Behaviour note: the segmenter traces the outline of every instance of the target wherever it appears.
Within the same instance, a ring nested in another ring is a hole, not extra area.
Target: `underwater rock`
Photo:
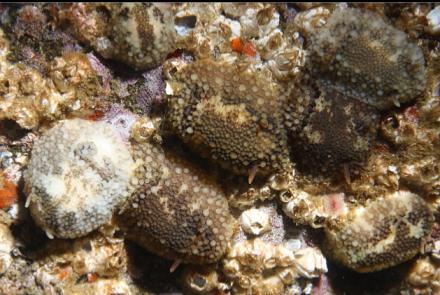
[[[38,225],[45,230],[49,237],[72,238],[83,236],[109,221],[115,211],[130,194],[132,190],[129,181],[134,169],[134,163],[129,153],[129,149],[115,131],[105,123],[74,119],[61,122],[43,134],[34,146],[28,168],[24,176],[28,193],[27,205],[30,209],[32,215]]]
[[[133,156],[137,166],[131,183],[136,186],[136,191],[126,202],[117,217],[119,226],[126,232],[128,238],[136,242],[151,252],[169,259],[181,260],[186,263],[209,263],[217,261],[225,252],[235,227],[234,222],[230,214],[226,198],[220,188],[206,173],[184,159],[170,152],[164,152],[160,146],[156,146],[150,143],[134,145]]]
[[[48,66],[46,78],[36,70],[22,63],[11,64],[7,59],[9,48],[8,42],[3,39],[0,42],[0,119],[10,119],[16,121],[22,128],[29,129],[37,128],[42,121],[48,120],[52,121],[65,118],[68,113],[80,113],[83,109],[92,107],[100,95],[101,85],[86,56],[81,53],[67,53],[60,57],[56,57]],[[0,31],[0,39],[4,32]]]
[[[426,85],[426,72],[424,56],[421,49],[406,36],[404,32],[398,30],[389,25],[379,16],[369,11],[349,8],[345,9],[337,9],[333,12],[325,26],[314,33],[310,39],[306,63],[313,76],[326,86],[331,87],[343,93],[354,97],[368,104],[383,110],[399,104],[407,102],[421,94],[424,90]]]
[[[391,267],[409,260],[419,253],[430,234],[433,222],[432,212],[423,199],[416,195],[407,191],[398,191],[372,201],[365,206],[360,206],[351,210],[347,213],[328,221],[325,228],[326,237],[324,248],[329,257],[348,268],[361,273],[377,271]]]

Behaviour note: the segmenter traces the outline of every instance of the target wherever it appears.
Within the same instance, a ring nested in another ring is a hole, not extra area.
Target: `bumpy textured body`
[[[137,187],[135,193],[129,198],[118,216],[118,222],[129,238],[135,241],[152,252],[170,259],[179,259],[185,262],[194,263],[209,263],[218,260],[225,252],[233,231],[234,224],[228,208],[227,200],[217,184],[210,179],[197,167],[172,153],[165,153],[161,147],[148,143],[134,146],[133,156],[137,166],[132,183]]]
[[[62,122],[46,132],[35,144],[25,178],[28,195],[27,203],[35,220],[39,226],[45,230],[49,237],[74,238],[82,236],[110,221],[116,209],[131,194],[131,187],[129,183],[134,167],[134,163],[130,155],[128,147],[124,144],[116,132],[103,122],[94,122],[78,119],[74,119]]]

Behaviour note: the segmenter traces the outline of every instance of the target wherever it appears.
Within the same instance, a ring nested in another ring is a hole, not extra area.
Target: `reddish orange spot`
[[[88,282],[91,283],[95,282],[97,280],[98,276],[97,274],[93,273],[88,273],[87,276]]]
[[[17,200],[18,195],[17,188],[14,184],[6,179],[0,173],[0,208],[7,208],[14,204]]]
[[[62,269],[61,270],[58,274],[58,276],[57,274],[59,280],[63,280],[69,275],[71,267],[70,269],[70,267],[66,267]]]
[[[331,216],[337,216],[343,213],[345,207],[344,194],[342,193],[334,193],[336,194],[331,194],[324,197],[323,202],[324,207],[324,211]]]
[[[243,44],[240,38],[239,39],[238,37],[231,40],[231,46],[232,50],[236,52],[241,53],[243,52]]]
[[[176,58],[177,58],[181,57],[183,53],[182,50],[178,49],[174,51],[169,54],[168,53],[167,59]]]
[[[104,116],[104,112],[103,111],[95,110],[92,114],[88,116],[88,119],[93,121],[97,121],[98,120]]]
[[[380,153],[384,153],[389,151],[388,145],[387,147],[385,144],[378,144],[376,145],[375,145],[373,149],[375,149],[373,150]]]
[[[257,52],[254,46],[251,42],[246,42],[246,43],[243,48],[243,53],[250,57],[255,57],[257,53]]]
[[[411,106],[413,107],[410,107],[405,110],[405,114],[408,118],[409,119],[414,122],[417,122],[419,118],[419,114],[418,110],[416,106]]]

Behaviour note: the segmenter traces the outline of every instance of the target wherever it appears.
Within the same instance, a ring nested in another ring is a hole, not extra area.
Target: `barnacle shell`
[[[299,189],[294,189],[292,188],[285,191],[280,194],[280,200],[283,205],[283,210],[286,215],[291,218],[294,223],[299,224],[305,224],[315,228],[322,228],[327,218],[346,213],[348,209],[344,200],[344,194],[340,193],[315,196]]]
[[[331,13],[329,9],[320,5],[319,7],[311,8],[304,11],[299,12],[295,17],[293,21],[294,26],[303,34],[307,36],[309,34],[315,30],[325,25],[327,19]]]
[[[322,273],[326,273],[328,271],[325,257],[324,257],[319,249],[309,247],[305,248],[299,250],[295,252],[295,266],[300,276],[308,278],[314,278],[319,277]]]
[[[210,294],[215,291],[227,291],[227,287],[226,284],[220,282],[219,273],[214,267],[208,266],[202,269],[200,267],[196,267],[191,265],[185,267],[182,276],[183,286],[189,291],[193,294]]]
[[[250,291],[253,294],[282,294],[287,287],[295,282],[298,277],[314,278],[327,271],[326,261],[322,254],[318,249],[312,248],[296,249],[290,245],[291,241],[286,242],[278,245],[274,245],[257,238],[256,239],[237,243],[232,247],[224,261],[223,270],[226,275],[234,281],[233,291],[239,294],[248,294]]]
[[[290,190],[286,190],[280,194],[280,199],[283,204],[283,210],[286,215],[292,219],[295,223],[300,224],[307,224],[315,228],[322,227],[326,217],[325,213],[321,210],[322,206],[321,199],[318,197],[311,195],[306,192],[302,191]]]
[[[288,81],[299,73],[301,67],[304,63],[304,51],[301,44],[295,40],[290,34],[280,29],[281,20],[280,15],[274,4],[264,3],[243,3],[239,4],[221,3],[212,4],[198,3],[185,3],[177,8],[176,19],[176,27],[179,37],[179,47],[184,48],[192,52],[198,59],[211,58],[224,61],[234,61],[238,63],[253,64],[256,68],[269,69],[277,79]],[[235,40],[239,46],[235,47],[231,45]]]
[[[307,64],[312,73],[324,84],[361,100],[380,109],[387,109],[397,104],[409,101],[423,92],[426,85],[426,76],[425,61],[421,48],[409,41],[405,33],[394,28],[388,24],[379,16],[371,12],[347,8],[349,9],[336,9],[329,18],[327,24],[311,37]]]
[[[425,257],[425,258],[417,260],[411,269],[406,279],[406,283],[415,291],[419,294],[435,294],[440,292],[440,270],[437,263],[433,262],[429,257]]]
[[[426,18],[428,22],[428,31],[433,34],[437,35],[440,31],[440,6],[437,6],[437,7],[430,11],[426,16]]]
[[[268,214],[258,209],[253,208],[243,212],[240,218],[241,222],[241,226],[246,233],[255,235],[259,235],[269,230],[270,228],[270,220]]]
[[[393,266],[408,260],[416,255],[424,244],[431,231],[433,219],[430,209],[426,203],[418,196],[407,191],[398,191],[368,203],[365,207],[359,207],[352,210],[347,214],[329,221],[325,229],[326,237],[325,250],[331,258],[349,268],[359,272],[373,272]]]
[[[12,235],[8,227],[9,226],[3,225],[5,224],[0,224],[0,275],[4,273],[8,269],[12,262],[11,252],[14,244],[14,240]]]
[[[257,238],[253,240],[236,243],[223,261],[223,270],[225,274],[235,282],[233,292],[239,294],[248,294],[245,292],[252,292],[252,294],[279,294],[283,292],[285,284],[290,284],[296,276],[294,270],[292,270],[294,263],[294,257],[292,252],[282,245],[275,246],[269,243],[263,242],[261,239]]]

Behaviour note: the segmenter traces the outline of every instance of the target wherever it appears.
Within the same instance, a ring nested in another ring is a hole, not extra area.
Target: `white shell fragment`
[[[254,235],[259,235],[266,232],[270,229],[270,222],[269,215],[261,210],[253,208],[243,212],[240,219],[242,228],[246,233]]]
[[[11,252],[13,247],[14,242],[13,237],[8,227],[9,226],[3,225],[5,224],[0,224],[0,275],[4,273],[8,269],[12,262]]]
[[[299,250],[295,252],[295,266],[299,274],[304,277],[309,278],[315,278],[319,277],[322,273],[326,273],[328,270],[326,260],[321,251],[316,248],[309,247],[305,248]]]
[[[428,31],[433,34],[439,34],[440,32],[440,6],[437,6],[437,7],[430,11],[426,16],[428,24]]]

